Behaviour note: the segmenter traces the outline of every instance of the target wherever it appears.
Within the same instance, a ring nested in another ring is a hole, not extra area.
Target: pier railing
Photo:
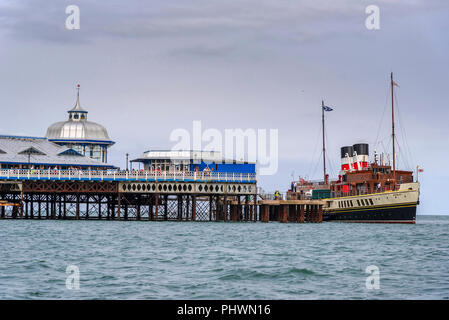
[[[2,169],[0,172],[0,180],[61,180],[84,181],[126,181],[155,182],[159,181],[163,182],[172,181],[201,182],[229,182],[252,183],[256,183],[256,174],[252,173],[207,172],[162,172],[140,171],[127,171],[105,170],[98,171],[90,170],[67,170],[47,169],[43,170],[33,169]]]

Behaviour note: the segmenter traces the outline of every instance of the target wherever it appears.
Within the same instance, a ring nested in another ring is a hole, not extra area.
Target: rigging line
[[[381,118],[380,117],[379,126],[377,132],[376,139],[374,145],[375,148],[377,148],[378,143],[378,139],[380,134],[381,128],[382,130],[383,118],[384,118],[388,103],[389,99],[389,95],[391,91],[387,89],[386,91],[387,91],[385,102]],[[389,87],[390,87],[390,85],[386,86]]]
[[[395,98],[397,107],[397,111],[399,122],[400,127],[403,141],[405,149],[405,156],[412,162],[410,163],[415,163],[413,155],[409,146],[405,127],[403,124],[402,116],[402,112],[400,111],[398,99],[397,98],[395,93]]]
[[[385,141],[381,141],[381,144],[384,150],[384,160],[385,162],[385,157],[389,154],[391,139],[387,140],[387,149],[385,146],[383,142]]]
[[[330,148],[326,148],[326,156],[327,162],[329,165],[331,172],[334,172],[335,174],[334,167],[335,161],[335,157],[333,157],[329,156],[328,149],[334,150],[333,149],[333,145],[330,143],[328,142],[330,141],[327,134],[327,130],[325,130],[325,134],[327,143],[329,147]],[[331,175],[328,172],[329,176]]]
[[[402,149],[398,143],[398,145],[399,153],[403,159],[402,161],[404,162],[404,166],[409,169],[410,169],[410,166],[408,162],[406,157],[402,151]],[[398,166],[399,168],[399,162],[397,157]]]
[[[316,161],[314,170],[311,176],[310,177],[310,178],[315,177],[315,174],[317,170],[318,164],[319,166],[320,160],[323,158],[321,157],[323,153],[321,150],[320,155],[318,161]]]
[[[313,154],[309,168],[307,172],[307,174],[309,174],[310,175],[314,161],[317,151],[318,144],[321,128],[321,126],[319,126],[318,129],[318,133],[316,135],[315,147],[314,148]],[[319,161],[319,160],[320,159],[316,160]]]

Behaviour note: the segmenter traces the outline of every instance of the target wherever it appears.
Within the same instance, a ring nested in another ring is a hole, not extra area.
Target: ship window
[[[357,200],[357,205],[360,206],[361,206],[360,202],[361,201]]]
[[[354,201],[350,200],[350,204],[352,208],[354,205],[353,206],[353,202]]]
[[[374,205],[373,200],[371,199],[369,199],[370,204],[373,205]]]
[[[339,200],[338,203],[339,208],[341,208],[341,202]]]

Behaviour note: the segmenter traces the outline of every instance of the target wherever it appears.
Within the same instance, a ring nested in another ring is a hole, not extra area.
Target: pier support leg
[[[155,196],[155,220],[159,219],[158,218],[158,214],[159,202],[159,196],[157,193]]]
[[[102,201],[102,197],[100,194],[98,197],[98,219],[101,220],[102,216],[102,204],[101,199]]]
[[[153,203],[154,201],[154,196],[151,196],[150,200],[149,198],[148,213],[148,220],[152,221],[153,219],[154,221]]]
[[[24,207],[23,209],[24,204],[23,197],[24,199],[23,195],[23,191],[21,191],[20,202],[20,212],[19,212],[21,220],[23,217],[23,213],[24,209],[23,211]]]
[[[289,210],[288,205],[280,205],[280,222],[282,223],[286,223],[287,221]]]
[[[137,198],[137,202],[136,207],[137,205],[136,212],[136,217],[137,221],[140,221],[141,219],[141,195],[138,195]]]
[[[304,217],[305,211],[304,213],[305,207],[305,205],[299,205],[299,209],[298,222],[300,223],[304,223]]]
[[[41,219],[41,197],[40,199],[41,195],[37,196],[39,197],[38,200],[38,219]]]
[[[76,196],[76,206],[75,219],[78,220],[79,220],[80,208],[80,196],[78,193]]]
[[[262,209],[263,213],[262,211],[263,218],[262,222],[266,222],[268,223],[270,219],[269,214],[270,209],[272,209],[272,206],[264,205],[263,204]]]
[[[125,199],[124,204],[124,220],[128,220],[128,200],[125,195],[123,198],[124,201]]]
[[[180,221],[182,220],[183,204],[183,197],[182,195],[178,195],[177,197],[178,201],[177,212],[177,220]]]
[[[65,220],[67,217],[67,195],[64,194],[63,197],[63,219]]]
[[[88,220],[89,218],[89,200],[90,196],[89,193],[86,197],[86,214],[85,219]]]
[[[168,220],[168,195],[164,195],[164,219],[165,221]]]
[[[117,220],[120,220],[121,212],[121,193],[118,193],[117,206]]]
[[[223,213],[223,220],[226,221],[228,220],[228,213],[229,215],[228,208],[227,196],[225,193],[223,200],[223,205],[222,209]]]
[[[196,195],[194,195],[196,194],[192,195],[192,221],[196,221]]]

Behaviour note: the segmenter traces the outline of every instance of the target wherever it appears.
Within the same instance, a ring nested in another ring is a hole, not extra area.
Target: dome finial
[[[80,107],[79,96],[80,88],[80,84],[77,84],[77,95],[76,106],[74,106],[79,108]]]
[[[76,89],[77,87],[77,94],[76,103],[74,107],[68,111],[70,120],[85,120],[87,117],[87,111],[81,107],[80,102],[79,96],[80,90],[80,84],[77,84]]]

